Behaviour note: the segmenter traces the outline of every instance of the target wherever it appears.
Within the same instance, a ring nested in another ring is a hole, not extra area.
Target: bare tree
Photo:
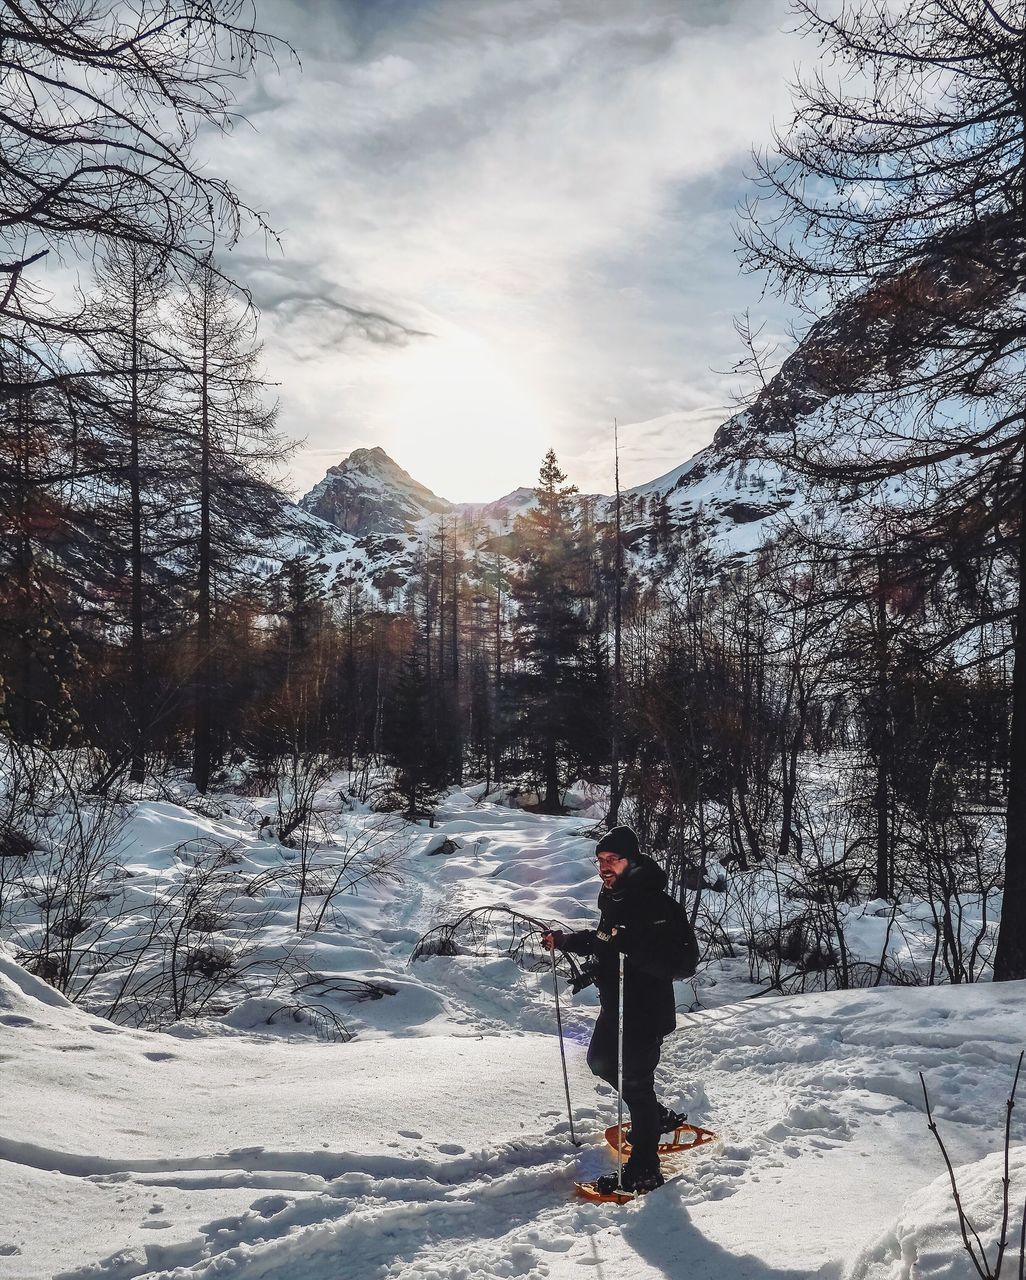
[[[925,565],[940,573],[954,561],[1002,564],[1017,588],[1004,906],[994,976],[1026,978],[1026,544],[1022,514],[1026,492],[1026,324],[1020,302],[1026,226],[1026,30],[987,0],[942,4],[920,0],[896,8],[885,0],[794,0],[801,28],[823,44],[825,58],[798,88],[794,123],[756,163],[760,195],[748,203],[741,232],[747,263],[792,297],[819,300],[824,291],[836,309],[816,324],[755,403],[748,421],[763,443],[743,442],[741,448],[764,449],[845,492],[875,492],[887,479],[901,475],[913,506]]]
[[[226,181],[204,170],[193,158],[193,143],[201,127],[230,131],[235,90],[257,60],[286,46],[256,28],[254,6],[246,0],[136,0],[126,5],[114,0],[3,0],[0,10],[3,62],[0,90],[0,315],[4,355],[3,390],[84,376],[64,361],[67,341],[84,337],[81,317],[54,307],[32,276],[32,267],[48,253],[75,255],[117,245],[146,247],[183,269],[207,256],[217,238],[234,243],[245,215],[253,215]],[[26,367],[15,371],[8,362],[16,350],[26,356]]]
[[[103,393],[95,399],[108,428],[97,466],[109,487],[105,524],[109,542],[123,554],[129,577],[128,638],[128,686],[130,778],[143,782],[152,697],[148,689],[146,638],[153,632],[157,565],[170,546],[169,516],[176,505],[169,493],[169,479],[177,476],[182,459],[171,453],[166,413],[170,371],[162,312],[168,297],[168,277],[162,255],[148,245],[115,245],[100,259],[95,304],[91,311],[94,365],[102,380]]]
[[[184,403],[191,412],[180,433],[189,443],[187,509],[195,512],[193,545],[195,590],[196,648],[193,676],[193,779],[200,793],[207,790],[213,760],[219,755],[212,738],[217,616],[214,599],[244,577],[247,554],[256,549],[258,532],[268,536],[275,530],[276,498],[268,482],[272,466],[286,455],[287,449],[274,430],[276,410],[263,404],[264,383],[258,368],[260,348],[256,341],[254,311],[240,304],[208,258],[196,267],[184,290],[179,311],[179,345],[183,365]]]

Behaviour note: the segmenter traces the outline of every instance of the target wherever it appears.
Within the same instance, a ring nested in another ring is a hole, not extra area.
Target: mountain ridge
[[[536,503],[536,489],[522,486],[490,502],[453,503],[439,496],[405,471],[381,446],[356,449],[328,469],[323,479],[292,506],[296,553],[314,556],[342,581],[361,581],[388,600],[411,581],[425,552],[440,537],[458,539],[467,560],[481,553],[508,555],[514,522]],[[774,517],[794,506],[799,493],[774,464],[756,464],[725,455],[713,442],[681,464],[650,481],[623,490],[621,496],[622,539],[628,566],[642,581],[653,583],[672,577],[687,548],[692,562],[710,568],[737,563],[754,553],[771,537]],[[577,498],[583,516],[594,523],[611,525],[615,517],[615,496],[584,493]]]

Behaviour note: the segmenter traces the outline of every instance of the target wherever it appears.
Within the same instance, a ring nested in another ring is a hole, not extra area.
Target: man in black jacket
[[[544,946],[593,958],[601,1007],[589,1048],[588,1064],[593,1073],[616,1088],[620,953],[625,955],[624,986],[623,1099],[631,1114],[631,1155],[622,1170],[623,1188],[642,1193],[662,1184],[657,1148],[661,1132],[673,1130],[683,1119],[656,1101],[654,1078],[663,1038],[675,1029],[676,1016],[673,980],[693,972],[697,952],[693,932],[681,906],[665,893],[666,875],[652,859],[641,854],[636,834],[629,827],[615,827],[597,844],[596,855],[602,886],[598,900],[600,919],[598,929],[565,934],[556,930],[543,935]]]

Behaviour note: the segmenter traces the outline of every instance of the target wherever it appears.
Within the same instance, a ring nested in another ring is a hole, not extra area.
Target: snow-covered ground
[[[855,1280],[919,1280],[970,1276],[940,1152],[927,1129],[919,1073],[923,1074],[971,1216],[993,1260],[999,1214],[1004,1105],[1026,1033],[1026,984],[868,990],[726,1002],[732,971],[718,965],[717,1007],[690,1012],[696,992],[681,983],[679,1030],[664,1045],[661,1095],[722,1136],[721,1144],[690,1157],[683,1175],[649,1197],[624,1207],[586,1204],[571,1197],[572,1179],[612,1168],[601,1130],[615,1118],[615,1097],[591,1078],[583,1061],[594,1007],[591,991],[563,1004],[578,1151],[569,1142],[550,975],[526,972],[495,949],[408,963],[415,942],[428,928],[478,906],[504,902],[537,919],[584,924],[594,916],[593,846],[582,818],[542,818],[456,792],[445,802],[435,829],[413,828],[400,883],[364,884],[335,923],[302,942],[302,964],[325,981],[346,975],[385,985],[395,994],[336,1009],[356,1039],[323,1043],[310,1022],[266,1024],[268,1001],[254,998],[224,1017],[153,1033],[123,1028],[66,1001],[0,950],[0,1276],[120,1280],[144,1276],[489,1280],[493,1277],[791,1280],[817,1275]],[[119,856],[138,882],[174,875],[186,840],[232,844],[240,871],[259,875],[291,853],[259,840],[240,804],[211,819],[169,802],[138,803],[121,834]],[[1011,1250],[1016,1254],[1026,1180],[1026,1083],[1012,1122]],[[271,878],[262,928],[283,950],[291,945],[283,880]],[[445,835],[457,848],[436,852]]]

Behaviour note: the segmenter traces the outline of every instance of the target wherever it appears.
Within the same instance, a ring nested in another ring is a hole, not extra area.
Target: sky
[[[256,230],[233,251],[232,267],[260,306],[267,375],[278,385],[282,432],[301,441],[287,477],[294,493],[305,492],[354,448],[380,445],[420,481],[451,501],[485,501],[534,482],[544,453],[553,446],[570,479],[586,492],[611,491],[613,421],[620,423],[622,482],[640,484],[687,460],[732,412],[733,366],[740,353],[732,318],[746,310],[786,341],[787,315],[782,302],[762,295],[762,279],[739,275],[733,224],[751,154],[790,113],[790,82],[803,52],[783,0],[439,0],[275,0],[260,8],[261,25],[288,39],[300,55],[254,75],[239,97],[242,120],[229,138],[208,144],[208,159],[282,235],[281,253]]]

